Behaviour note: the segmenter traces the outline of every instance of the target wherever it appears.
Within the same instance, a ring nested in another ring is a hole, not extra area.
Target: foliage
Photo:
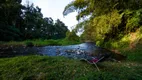
[[[79,36],[77,36],[74,30],[72,32],[68,31],[66,34],[66,39],[70,41],[79,41]]]
[[[81,43],[79,36],[78,37],[73,29],[70,33],[69,29],[66,33],[66,35],[65,39],[61,39],[63,40],[59,42],[60,44],[65,45],[70,45],[77,44]]]
[[[64,39],[62,40],[58,43],[64,46],[65,45],[69,45],[80,44],[82,42],[78,41],[73,41],[66,39]]]
[[[52,18],[48,17],[43,18],[43,13],[42,15],[41,10],[37,5],[35,8],[34,4],[30,4],[29,1],[26,5],[22,5],[21,2],[23,0],[1,0],[0,3],[0,34],[2,38],[0,38],[0,41],[12,41],[16,40],[17,41],[31,39],[58,39],[65,38],[66,33],[68,29],[67,28],[67,27],[63,22],[58,19],[57,19],[55,23],[54,22]]]
[[[66,15],[72,12],[76,11],[80,14],[77,15],[77,20],[79,20],[84,17],[90,15],[91,15],[92,19],[93,18],[96,16],[103,15],[112,11],[116,9],[119,10],[123,10],[121,11],[128,9],[132,10],[136,10],[142,8],[141,4],[142,2],[141,0],[128,0],[130,1],[124,0],[112,0],[108,1],[100,0],[88,0],[90,1],[86,0],[75,0],[73,1],[66,6],[64,10],[63,14]]]
[[[51,45],[49,46],[56,45],[56,46],[63,45],[69,45],[82,43],[79,41],[72,41],[65,39],[56,39],[58,40],[50,39],[45,40],[47,39],[43,40],[44,39],[34,39],[36,40],[32,40],[18,41],[10,41],[8,42],[0,41],[0,46],[26,46],[30,45],[35,46],[47,46]]]
[[[65,37],[65,34],[68,29],[67,28],[63,22],[58,19],[57,19],[55,23],[54,23],[52,18],[48,17],[50,18],[47,17],[43,18],[41,11],[42,10],[38,7],[35,8],[33,4],[30,5],[29,2],[26,6],[26,8],[24,10],[24,14],[21,16],[23,17],[24,25],[25,26],[23,30],[25,39],[36,39],[40,38],[45,39],[60,39]]]
[[[84,31],[81,37],[83,41],[84,40],[89,40],[93,41],[102,46],[105,46],[105,43],[116,41],[120,40],[127,35],[132,32],[134,32],[140,28],[142,24],[142,5],[142,1],[140,0],[111,0],[107,1],[101,0],[74,0],[65,7],[63,14],[66,15],[72,12],[76,11],[78,12],[77,19],[81,21],[77,26],[76,29],[84,28]],[[88,19],[85,19],[86,18]]]
[[[25,42],[26,46],[28,47],[32,47],[33,45],[33,43],[31,42]]]
[[[21,10],[23,6],[19,3],[21,3],[21,0],[1,0],[0,3],[0,12],[1,10],[0,15],[0,30],[1,40],[7,40],[5,41],[12,40],[17,40],[15,39],[19,40],[20,34],[19,29],[16,29],[21,26],[16,26],[18,22],[17,21],[20,17]]]

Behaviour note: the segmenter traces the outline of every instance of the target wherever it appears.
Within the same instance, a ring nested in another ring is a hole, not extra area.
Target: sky
[[[27,1],[31,2],[29,3],[34,3],[35,6],[39,6],[42,10],[40,11],[42,12],[44,17],[50,17],[54,20],[60,19],[60,20],[64,22],[66,26],[69,26],[67,27],[71,30],[73,26],[74,26],[78,23],[76,19],[77,12],[76,14],[76,12],[68,14],[67,16],[63,16],[63,14],[62,14],[64,9],[66,5],[70,3],[70,2],[74,0],[22,0],[22,4],[26,4]]]

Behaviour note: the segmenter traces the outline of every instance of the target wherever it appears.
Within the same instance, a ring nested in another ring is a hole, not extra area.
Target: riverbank
[[[78,44],[81,42],[77,41],[71,41],[64,39],[52,40],[54,39],[47,40],[35,39],[37,40],[32,40],[18,41],[12,41],[6,42],[0,41],[0,47],[7,46],[43,46],[56,45],[69,45]]]
[[[128,51],[130,50],[121,51],[123,55],[124,54],[127,55],[127,59],[126,61],[118,62],[102,62],[98,64],[99,69],[100,67],[100,72],[98,71],[97,70],[95,66],[93,65],[88,64],[88,63],[77,60],[70,59],[62,57],[57,57],[39,56],[35,55],[33,56],[22,56],[11,58],[0,58],[0,80],[15,80],[19,79],[24,80],[30,79],[29,80],[33,79],[40,80],[57,80],[61,79],[66,80],[89,80],[127,80],[131,79],[136,80],[141,80],[142,78],[142,57],[141,59],[142,53],[142,45],[138,45],[134,50]]]

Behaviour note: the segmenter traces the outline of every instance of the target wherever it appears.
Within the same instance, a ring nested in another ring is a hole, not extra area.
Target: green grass
[[[35,79],[50,79],[54,80],[63,79],[67,80],[71,79],[75,79],[79,77],[82,77],[88,74],[90,70],[91,71],[95,71],[95,68],[92,66],[87,64],[83,64],[83,63],[77,60],[73,60],[61,57],[57,57],[39,56],[26,56],[24,57],[20,57],[10,58],[0,59],[0,80],[17,80],[22,79],[20,80],[30,79],[28,80]]]
[[[35,39],[37,40],[32,40],[18,41],[14,41],[4,42],[0,41],[0,45],[11,46],[27,46],[29,42],[30,43],[31,43],[35,46],[41,46],[54,45],[67,45],[78,44],[81,42],[75,41],[70,41],[65,39],[53,40],[54,39],[47,40]]]
[[[121,52],[125,55],[127,55],[127,60],[119,62],[102,62],[98,64],[98,66],[100,69],[100,71],[97,71],[96,67],[85,62],[77,60],[70,59],[62,57],[58,57],[40,56],[35,55],[33,56],[23,56],[11,58],[1,58],[0,61],[0,80],[33,80],[31,79],[38,80],[142,80],[142,57],[141,59],[142,53],[142,49],[141,51],[142,45],[138,45],[138,46],[135,50],[127,51],[123,51]]]
[[[138,44],[136,48],[127,50],[122,50],[121,52],[125,55],[127,56],[127,61],[129,61],[142,64],[142,56],[141,58],[142,54],[142,44]]]

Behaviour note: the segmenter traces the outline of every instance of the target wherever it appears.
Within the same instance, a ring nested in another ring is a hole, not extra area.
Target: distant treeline
[[[1,36],[0,41],[5,41],[18,40],[35,39],[58,39],[65,38],[66,34],[66,33],[68,30],[67,26],[61,21],[58,19],[54,22],[52,18],[48,18],[48,17],[43,18],[43,13],[42,15],[41,10],[37,5],[35,8],[33,4],[26,3],[28,4],[24,5],[21,4],[22,0],[0,0],[0,38]]]

